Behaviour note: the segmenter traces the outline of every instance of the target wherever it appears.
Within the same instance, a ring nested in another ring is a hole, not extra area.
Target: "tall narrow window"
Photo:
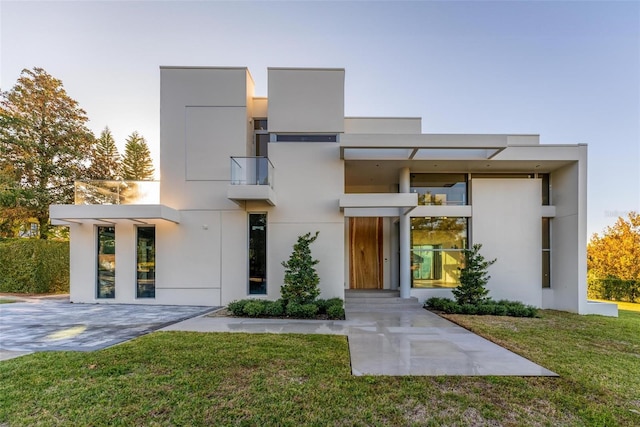
[[[268,158],[268,151],[270,136],[267,130],[268,123],[267,119],[254,119],[254,155],[257,157],[261,157]],[[269,174],[268,161],[264,159],[256,159],[255,162],[256,185],[269,185]]]
[[[542,288],[551,288],[551,278],[550,273],[551,265],[551,261],[550,230],[550,218],[542,218]]]
[[[155,269],[156,265],[155,260],[155,227],[137,227],[137,282],[136,298],[155,298]]]
[[[97,298],[115,298],[115,226],[97,226]]]
[[[266,257],[267,243],[267,215],[264,213],[249,213],[249,220],[249,294],[267,294],[267,282],[266,269],[267,261]]]
[[[550,184],[550,175],[547,173],[543,174],[538,174],[538,176],[542,181],[542,205],[551,205]]]

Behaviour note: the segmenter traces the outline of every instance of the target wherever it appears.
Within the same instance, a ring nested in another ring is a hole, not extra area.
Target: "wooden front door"
[[[382,265],[382,229],[383,227],[382,218],[372,217],[354,217],[349,219],[349,241],[350,263],[350,289],[382,289],[383,285],[382,280],[383,276]]]

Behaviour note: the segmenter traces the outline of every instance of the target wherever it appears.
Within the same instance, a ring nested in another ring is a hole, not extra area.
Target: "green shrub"
[[[345,318],[345,312],[343,307],[335,304],[330,306],[327,309],[327,314],[330,320],[331,319],[340,320]]]
[[[305,318],[312,318],[316,316],[318,312],[318,307],[314,304],[312,303],[308,303],[310,304],[303,304],[302,307],[302,317]]]
[[[286,309],[286,314],[291,317],[296,318],[310,318],[314,317],[318,312],[318,308],[314,303],[306,304],[299,304],[295,302],[289,302]]]
[[[495,304],[494,307],[494,312],[493,314],[497,316],[506,316],[507,314],[507,308],[505,305],[499,304]]]
[[[335,297],[327,300],[326,301],[327,309],[328,311],[328,307],[335,306],[343,307],[344,303],[344,302],[341,298]]]
[[[496,304],[494,303],[482,303],[484,304],[479,304],[477,307],[477,313],[475,314],[482,315],[493,315],[495,312],[495,308]]]
[[[594,299],[600,299],[618,301],[622,301],[635,302],[640,299],[640,280],[623,280],[616,277],[610,277],[602,279],[592,277],[588,277],[588,297]]]
[[[283,304],[281,300],[275,301],[265,301],[264,308],[264,314],[268,316],[278,317],[284,315],[284,309]]]
[[[243,313],[250,317],[258,317],[264,314],[265,310],[265,301],[257,300],[252,300],[245,304],[243,309]]]
[[[428,309],[440,311],[450,314],[485,315],[510,316],[515,317],[538,317],[538,310],[535,306],[525,305],[521,302],[505,300],[495,301],[488,299],[479,304],[459,304],[452,300],[447,298],[438,298],[434,297],[425,301],[424,307]]]
[[[233,315],[238,316],[244,316],[244,308],[246,304],[252,301],[251,299],[244,299],[242,300],[235,300],[228,304],[228,309]]]
[[[477,306],[474,304],[467,304],[469,303],[460,305],[460,313],[462,314],[473,315],[477,314]]]
[[[327,301],[323,299],[317,299],[313,302],[318,308],[318,313],[321,314],[326,314],[327,309],[328,305],[327,306]]]
[[[446,313],[451,314],[461,313],[461,306],[456,302],[452,300],[447,300],[443,305],[442,311]]]
[[[427,299],[424,304],[424,307],[432,310],[443,311],[448,302],[452,300],[445,298],[434,297]]]
[[[286,307],[285,312],[287,316],[296,318],[300,318],[301,316],[302,309],[302,305],[295,302],[289,302]]]
[[[25,293],[69,293],[69,241],[61,241],[34,239],[21,239],[9,239],[0,242],[0,292]]]

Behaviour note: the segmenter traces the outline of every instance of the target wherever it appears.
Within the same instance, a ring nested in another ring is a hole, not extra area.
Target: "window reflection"
[[[97,298],[115,298],[115,227],[97,226]]]
[[[410,191],[418,194],[418,205],[467,205],[467,174],[440,174],[418,173],[416,174],[411,174],[411,187]]]
[[[155,298],[155,227],[137,227],[137,283],[136,298]]]
[[[459,283],[459,269],[462,265],[464,260],[464,250],[467,246],[467,218],[439,217],[427,217],[425,218],[411,218],[412,276],[412,286],[416,288],[429,288],[456,287]]]

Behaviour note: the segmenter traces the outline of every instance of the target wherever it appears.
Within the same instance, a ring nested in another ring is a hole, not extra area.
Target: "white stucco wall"
[[[344,186],[342,162],[339,157],[339,147],[337,143],[269,143],[269,157],[275,168],[275,189],[278,199],[278,206],[270,207],[254,203],[247,203],[247,211],[267,212],[268,224],[268,298],[278,298],[280,294],[280,287],[283,282],[284,272],[281,262],[287,260],[299,235],[320,231],[319,237],[311,246],[313,256],[321,262],[316,267],[321,280],[320,285],[322,298],[343,297],[343,289],[345,280],[343,266],[345,254],[344,249],[344,218],[338,207],[338,200]]]
[[[542,306],[541,265],[541,181],[537,179],[473,179],[471,183],[472,199],[471,240],[473,244],[479,243],[483,244],[481,254],[488,260],[496,258],[497,262],[489,268],[491,278],[487,287],[492,298],[498,300],[503,299],[518,300],[538,307]]]
[[[422,118],[384,117],[348,117],[344,119],[344,133],[387,134],[420,134],[422,131]]]
[[[315,132],[337,133],[344,131],[344,69],[312,69],[268,68],[268,106],[269,132],[290,132],[294,133]]]

